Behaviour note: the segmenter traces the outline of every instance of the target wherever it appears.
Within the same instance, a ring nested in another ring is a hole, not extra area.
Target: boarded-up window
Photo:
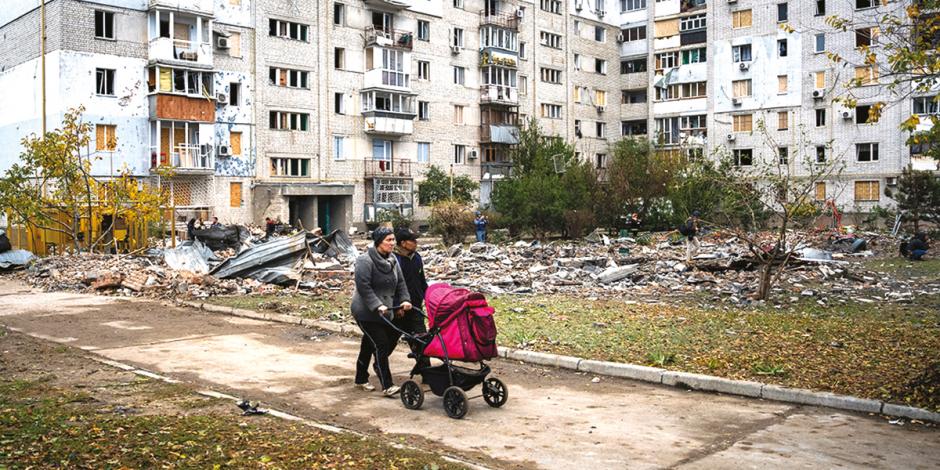
[[[815,200],[820,201],[824,201],[826,198],[826,182],[815,182]]]
[[[880,181],[855,181],[855,195],[854,197],[855,201],[878,201],[880,198]]]
[[[736,80],[732,82],[733,88],[733,97],[737,98],[751,96],[752,94],[752,82],[749,78],[745,80]]]
[[[113,151],[116,147],[116,125],[108,125],[98,124],[96,127],[96,150],[101,151]]]
[[[786,75],[781,75],[777,77],[778,79],[778,93],[784,94],[783,93],[788,93],[788,79]]]
[[[230,57],[238,58],[242,58],[241,45],[241,33],[230,33],[229,41],[228,42],[230,47],[229,52]]]
[[[241,207],[242,201],[242,182],[230,182],[230,207]]]
[[[736,11],[732,12],[732,28],[736,29],[741,28],[752,27],[752,10],[748,9],[749,10],[744,10]]]
[[[230,132],[230,150],[232,155],[241,155],[241,142],[242,132]]]
[[[172,92],[172,78],[171,69],[159,68],[159,92]]]
[[[877,68],[870,66],[864,66],[860,67],[855,67],[855,77],[858,81],[860,85],[869,85],[876,84],[878,80],[878,72]]]
[[[788,112],[784,111],[782,112],[778,112],[778,130],[788,130]]]
[[[826,87],[826,71],[818,71],[820,72],[815,72],[814,77],[814,88],[818,90]]]
[[[746,114],[744,115],[733,115],[733,132],[752,132],[752,114]]]
[[[657,21],[654,28],[655,32],[655,37],[658,38],[666,37],[678,34],[679,30],[679,19],[673,19],[669,20]]]

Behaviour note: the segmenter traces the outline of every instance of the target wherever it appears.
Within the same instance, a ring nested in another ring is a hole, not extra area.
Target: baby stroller
[[[505,384],[497,378],[486,378],[492,369],[482,361],[497,357],[495,324],[492,317],[494,309],[486,304],[486,300],[482,294],[444,284],[434,284],[428,288],[426,295],[427,313],[429,332],[413,336],[399,329],[386,318],[387,322],[402,334],[412,351],[408,356],[416,360],[416,366],[411,370],[410,379],[401,384],[400,397],[406,409],[419,410],[423,404],[425,389],[413,379],[418,374],[434,394],[443,397],[443,407],[449,417],[459,419],[465,416],[469,409],[468,398],[465,392],[482,383],[482,397],[489,406],[496,408],[503,406],[508,398],[508,390]],[[423,358],[436,358],[442,360],[442,364],[434,366],[421,366]],[[478,369],[455,365],[454,360],[478,364]]]

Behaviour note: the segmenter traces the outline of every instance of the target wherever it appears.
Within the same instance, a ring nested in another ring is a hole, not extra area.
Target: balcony
[[[399,178],[410,179],[413,177],[412,168],[413,162],[409,160],[384,160],[368,159],[364,161],[364,178]]]
[[[368,7],[373,7],[385,10],[389,10],[398,11],[403,10],[409,7],[409,2],[398,0],[364,0],[365,5]]]
[[[481,126],[481,135],[480,139],[481,143],[489,143],[513,145],[517,145],[519,141],[520,132],[518,127],[514,125],[504,124],[485,124]]]
[[[155,170],[159,167],[171,167],[175,172],[183,174],[212,174],[214,171],[214,158],[211,145],[196,145],[184,143],[160,150],[157,146],[151,146],[151,170]]]
[[[413,116],[404,118],[401,114],[373,111],[371,112],[363,112],[364,118],[364,131],[368,134],[401,136],[413,134],[414,130]]]
[[[386,89],[406,92],[410,92],[410,74],[404,72],[382,69],[367,70],[364,75],[363,89],[381,88]]]
[[[184,11],[213,15],[215,0],[149,0],[149,8],[164,8],[176,11]]]
[[[480,11],[480,26],[494,26],[511,30],[518,31],[520,19],[515,12],[507,13],[489,13],[486,10]]]
[[[215,101],[211,99],[169,94],[157,94],[149,96],[150,119],[155,120],[159,119],[166,120],[213,123],[215,120]]]
[[[213,50],[212,45],[208,43],[179,39],[173,39],[165,37],[157,37],[149,41],[149,59],[153,61],[157,61],[165,63],[173,63],[190,66],[195,65],[207,68],[211,68],[213,63]]]
[[[518,90],[515,88],[503,85],[485,85],[481,87],[481,103],[486,104],[510,106],[518,106],[519,102],[518,95]]]
[[[500,161],[498,162],[487,162],[481,163],[481,180],[485,181],[488,180],[495,180],[507,178],[511,176],[513,163],[509,161]]]
[[[366,47],[377,46],[386,48],[399,49],[410,51],[413,49],[414,37],[414,33],[410,31],[392,30],[386,30],[378,29],[373,25],[369,25],[366,29]]]

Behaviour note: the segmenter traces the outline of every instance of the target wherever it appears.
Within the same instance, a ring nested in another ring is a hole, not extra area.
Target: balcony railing
[[[364,176],[367,178],[412,178],[412,166],[413,162],[409,160],[387,160],[365,159]]]
[[[369,25],[366,29],[366,46],[376,45],[382,47],[402,49],[409,51],[413,49],[414,37],[414,33],[410,31],[392,30],[385,30],[377,28],[373,25]]]
[[[508,13],[489,13],[484,10],[480,12],[480,22],[481,26],[490,25],[513,30],[518,30],[520,21],[519,17],[515,11]]]
[[[506,161],[504,162],[485,162],[481,163],[481,179],[486,180],[507,178],[511,176],[513,163]]]
[[[214,156],[210,145],[178,144],[170,148],[169,155],[161,150],[156,146],[151,146],[151,167],[156,168],[161,166],[170,167],[178,171],[187,173],[204,172],[208,173],[214,171]]]
[[[519,143],[520,132],[517,126],[509,124],[483,124],[481,127],[480,141],[486,143],[497,143],[502,144],[515,145]]]
[[[518,95],[518,90],[515,88],[503,85],[483,85],[481,88],[481,102],[488,104],[500,104],[513,106],[519,104]]]
[[[174,39],[163,37],[153,38],[149,43],[149,55],[150,59],[184,62],[207,66],[212,66],[212,47],[209,43],[178,39]]]

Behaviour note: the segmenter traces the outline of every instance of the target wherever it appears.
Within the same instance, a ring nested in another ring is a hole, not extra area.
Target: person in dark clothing
[[[916,260],[920,261],[926,254],[929,249],[929,239],[925,232],[918,232],[909,243],[907,248],[909,252],[909,258],[912,260]]]
[[[411,300],[404,277],[396,257],[392,255],[395,244],[394,234],[391,229],[382,227],[375,230],[372,235],[373,245],[363,254],[358,257],[355,263],[355,291],[352,298],[351,311],[363,334],[356,364],[355,383],[358,388],[369,391],[375,388],[368,383],[370,362],[374,357],[384,395],[393,398],[400,388],[393,384],[388,359],[399,334],[379,316],[391,316],[396,300],[400,302],[400,316],[412,309]]]
[[[424,271],[423,259],[417,251],[417,234],[406,228],[402,228],[395,231],[396,244],[395,254],[401,268],[408,290],[412,305],[423,311],[424,296],[428,286]],[[410,334],[426,333],[427,329],[422,313],[413,309],[395,321],[397,327]],[[415,366],[416,370],[431,366],[428,358],[422,357]]]
[[[696,237],[699,230],[699,222],[700,212],[696,209],[680,228],[680,233],[686,237],[686,261],[691,262],[692,258],[699,248],[699,243]]]
[[[195,218],[191,218],[187,223],[187,239],[190,240],[195,240],[195,232],[196,220]]]
[[[269,238],[274,234],[276,226],[274,221],[269,217],[265,217],[265,239]]]
[[[487,239],[487,225],[488,221],[485,214],[483,214],[479,211],[475,212],[476,218],[475,217],[474,222],[476,237],[476,241],[479,242],[486,243]]]

